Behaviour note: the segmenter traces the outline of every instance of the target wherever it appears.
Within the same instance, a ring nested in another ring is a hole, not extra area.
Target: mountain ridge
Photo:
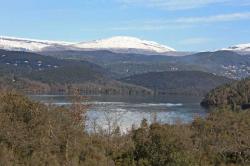
[[[129,77],[127,77],[120,79],[120,81],[139,86],[142,86],[152,90],[157,94],[174,94],[195,95],[203,95],[210,91],[212,89],[220,85],[234,81],[225,77],[219,76],[209,73],[198,71],[165,71],[163,72],[151,72],[140,74],[133,75]]]
[[[230,51],[241,52],[248,52],[249,54],[250,50],[250,43],[246,43],[242,44],[239,44],[231,46],[230,47],[221,49],[222,50]]]
[[[170,47],[151,41],[142,40],[138,38],[125,36],[114,36],[116,37],[106,38],[108,39],[94,40],[94,41],[78,43],[72,46],[79,48],[88,49],[99,49],[110,50],[110,49],[115,51],[121,49],[119,50],[126,49],[132,49],[143,50],[151,52],[156,52],[160,53],[169,52],[175,52],[176,50]]]
[[[47,40],[40,40],[24,38],[20,38],[4,36],[0,36],[0,49],[15,51],[19,51],[40,52],[44,51],[73,50],[108,50],[118,52],[134,53],[153,54],[155,53],[160,54],[168,52],[176,52],[176,50],[172,48],[152,41],[142,40],[138,38],[126,36],[115,36],[110,38],[98,40],[89,41],[76,43],[76,42],[51,41]]]

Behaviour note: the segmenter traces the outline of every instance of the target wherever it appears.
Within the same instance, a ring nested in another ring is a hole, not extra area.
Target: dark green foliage
[[[113,74],[105,69],[95,64],[85,61],[74,60],[66,59],[60,59],[44,55],[40,55],[35,53],[12,51],[8,51],[0,50],[0,87],[5,86],[16,89],[22,91],[26,93],[68,93],[69,88],[73,86],[81,89],[82,93],[87,94],[124,94],[128,95],[143,94],[151,94],[150,90],[145,88],[131,85],[117,81],[111,78]]]
[[[121,80],[125,82],[141,86],[146,87],[155,91],[156,94],[185,94],[202,95],[206,93],[210,90],[222,84],[224,84],[233,81],[227,78],[218,76],[208,73],[197,71],[172,71],[167,72],[154,72],[143,74],[136,75],[122,79]]]
[[[154,166],[177,165],[192,165],[193,161],[192,156],[188,154],[188,148],[186,147],[188,144],[185,145],[182,139],[178,138],[183,134],[176,132],[182,132],[173,126],[163,126],[158,124],[154,124],[149,127],[145,126],[138,129],[133,132],[133,140],[135,144],[135,148],[134,155],[135,160],[138,165],[150,165]],[[189,144],[192,141],[189,139]]]
[[[168,53],[163,56],[157,55],[150,55],[128,54],[115,53],[113,52],[100,50],[98,51],[74,51],[44,52],[43,54],[66,59],[71,59],[86,60],[95,63],[116,73],[119,78],[121,78],[136,74],[140,74],[150,72],[168,71],[174,68],[180,70],[194,70],[203,71],[211,73],[215,73],[218,75],[226,76],[232,78],[244,78],[249,76],[249,69],[246,67],[250,65],[250,55],[241,55],[232,51],[226,51],[204,52],[192,54],[190,53],[183,53],[188,56],[174,56]],[[236,67],[236,71],[229,70],[224,67],[232,66]]]
[[[241,81],[235,82],[231,84],[224,85],[213,90],[206,95],[201,104],[206,107],[228,107],[234,110],[240,110],[241,106],[244,104],[249,104],[250,102],[250,80],[249,78]]]
[[[105,80],[104,76],[100,73],[97,72],[93,70],[89,70],[89,67],[81,64],[71,64],[73,65],[69,65],[62,67],[61,67],[54,69],[48,69],[48,70],[32,72],[26,76],[30,79],[40,81],[44,83],[53,84],[59,83],[62,84],[83,83],[90,82],[97,82],[98,80],[102,80],[104,83],[107,79],[108,81],[108,78]]]
[[[9,51],[0,50],[0,55],[4,55],[4,57],[0,57],[0,73],[7,75],[8,73],[14,75],[21,77],[27,78],[32,80],[41,81],[45,83],[62,83],[60,84],[69,83],[83,83],[89,81],[101,80],[105,77],[109,78],[109,74],[106,70],[99,66],[85,61],[65,60],[52,57],[48,56],[45,56],[34,53],[23,52]]]
[[[116,63],[107,65],[104,67],[111,71],[115,71],[117,74],[117,76],[115,77],[121,78],[128,77],[133,75],[146,73],[150,72],[154,72],[173,71],[177,70],[182,71],[195,71],[193,70],[200,71],[207,71],[200,66],[192,65],[188,65],[177,63],[171,62],[173,63],[166,61],[167,62],[162,61],[164,62],[158,61],[160,62],[155,62],[149,61],[151,62],[136,62]]]

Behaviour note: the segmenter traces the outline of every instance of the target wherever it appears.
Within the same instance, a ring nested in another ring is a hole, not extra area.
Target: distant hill
[[[8,51],[0,50],[0,66],[1,68],[0,73],[9,73],[13,74],[17,76],[24,76],[29,78],[33,78],[40,81],[44,77],[42,73],[51,73],[49,74],[44,74],[48,77],[55,77],[50,80],[52,81],[59,82],[59,81],[63,83],[68,81],[73,82],[78,82],[74,79],[77,78],[81,82],[95,79],[98,77],[108,77],[108,72],[101,67],[95,64],[85,61],[64,60],[47,56],[40,55],[35,53],[24,52],[14,51]],[[58,75],[61,75],[61,77],[65,77],[65,80],[57,80]]]
[[[1,78],[0,82],[1,86],[12,86],[18,89],[29,91],[38,91],[42,93],[55,92],[55,93],[60,92],[65,93],[69,88],[74,86],[79,88],[83,91],[87,93],[92,93],[99,94],[97,93],[110,94],[121,94],[150,93],[150,91],[145,88],[131,85],[117,81],[111,78],[112,73],[97,65],[86,61],[60,59],[48,56],[41,55],[34,53],[14,51],[10,51],[0,50],[0,74]]]
[[[98,64],[103,66],[118,63],[122,63],[126,62],[126,63],[130,62],[134,63],[151,62],[171,61],[175,61],[175,57],[171,56],[166,56],[155,54],[157,55],[148,55],[136,53],[118,53],[106,50],[84,51],[65,50],[67,51],[49,51],[41,52],[41,54],[46,55],[52,56],[58,58],[66,59],[85,60]]]
[[[42,52],[42,54],[64,59],[85,60],[99,65],[113,73],[114,78],[120,78],[130,76],[136,74],[140,74],[150,72],[170,71],[177,70],[195,70],[206,71],[208,70],[198,64],[185,64],[181,62],[182,57],[167,56],[157,55],[150,55],[122,53],[116,53],[109,51],[98,50],[100,51],[62,51]]]
[[[250,108],[250,78],[249,78],[229,84],[224,85],[216,88],[209,92],[205,97],[201,103],[202,106],[207,107],[230,107],[235,110],[244,105],[249,105],[248,107]]]
[[[165,56],[159,55],[150,55],[122,53],[116,53],[108,51],[64,51],[42,52],[42,54],[47,55],[53,56],[58,58],[67,59],[84,60],[100,65],[104,68],[115,73],[118,78],[129,76],[136,74],[140,74],[150,72],[168,71],[177,70],[181,71],[184,70],[195,70],[207,72],[212,73],[230,78],[237,79],[244,78],[250,76],[250,55],[244,55],[231,51],[202,52],[184,56],[173,56],[166,54]]]
[[[177,63],[173,63],[165,61],[161,62],[144,62],[138,63],[140,62],[135,63],[131,62],[123,63],[118,63],[107,65],[105,68],[110,71],[114,71],[116,73],[116,77],[119,78],[127,77],[138,74],[142,74],[150,72],[154,72],[173,71],[195,71],[193,70],[200,71],[205,71],[207,70],[201,67],[202,66],[194,65],[188,65]]]
[[[249,55],[245,55],[239,54],[235,52],[229,51],[218,51],[214,52],[203,52],[183,57],[177,61],[180,63],[192,65],[197,65],[202,67],[209,72],[224,76],[231,78],[238,79],[244,78],[250,76],[250,53]]]
[[[217,86],[232,81],[223,77],[217,75],[224,75],[233,78],[247,77],[250,72],[250,59],[248,55],[240,55],[234,52],[227,51],[209,52],[199,53],[183,57],[177,57],[154,55],[124,54],[120,54],[107,51],[76,51],[54,52],[53,55],[47,56],[50,54],[43,55],[28,52],[16,51],[10,51],[0,50],[0,75],[4,84],[4,77],[8,77],[8,79],[14,81],[15,84],[20,83],[15,87],[26,87],[25,89],[29,89],[28,87],[38,87],[41,85],[42,89],[51,89],[48,91],[64,91],[73,85],[80,87],[85,91],[89,88],[91,92],[98,93],[114,94],[117,93],[133,94],[146,93],[150,94],[153,90],[157,94],[173,93],[202,95]],[[209,74],[205,72],[215,73]]]
[[[224,77],[218,76],[208,73],[197,71],[170,71],[168,72],[153,72],[142,74],[132,76],[121,79],[121,81],[145,87],[153,90],[157,94],[186,94],[199,95],[203,95],[209,91],[210,90],[218,86],[233,81],[229,79]]]

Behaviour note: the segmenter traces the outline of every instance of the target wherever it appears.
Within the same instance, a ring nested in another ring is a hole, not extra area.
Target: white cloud
[[[134,5],[132,6],[144,6],[148,7],[159,8],[169,10],[185,10],[189,9],[200,8],[205,6],[217,4],[226,5],[247,5],[249,4],[249,0],[240,0],[242,1],[234,0],[116,0],[122,4],[128,6]]]
[[[209,16],[199,17],[194,17],[180,18],[175,20],[174,22],[179,23],[191,24],[198,23],[205,23],[222,22],[235,21],[242,20],[246,20],[250,19],[250,12],[243,12],[241,13],[237,13],[225,14]]]
[[[250,12],[244,12],[240,13],[236,13],[224,14],[207,16],[197,17],[183,17],[174,19],[164,20],[150,20],[144,21],[136,20],[124,22],[120,22],[118,26],[112,27],[108,29],[110,30],[118,31],[137,30],[150,31],[154,30],[175,29],[179,29],[192,28],[195,26],[199,26],[212,24],[226,22],[249,20],[250,20]]]
[[[201,26],[219,23],[228,22],[250,20],[250,12],[244,12],[240,13],[236,13],[224,14],[207,16],[197,17],[182,17],[174,19],[170,19],[150,20],[132,20],[126,21],[116,22],[116,25],[110,24],[110,26],[103,27],[87,27],[80,29],[83,31],[137,31],[135,30],[142,31],[156,31],[170,29],[182,29],[193,28],[196,26]]]

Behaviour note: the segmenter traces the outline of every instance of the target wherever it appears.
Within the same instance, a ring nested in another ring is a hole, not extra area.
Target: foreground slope
[[[140,165],[151,166],[162,166],[171,165],[175,166],[216,165],[223,165],[246,166],[250,164],[250,153],[249,149],[250,145],[250,111],[233,112],[229,110],[210,113],[205,119],[201,118],[196,118],[192,124],[183,124],[179,123],[170,125],[158,123],[149,125],[146,120],[141,121],[141,126],[137,129],[133,128],[125,134],[120,133],[119,126],[113,124],[110,130],[98,130],[94,133],[88,133],[84,129],[86,120],[85,116],[87,111],[86,105],[80,105],[76,102],[71,108],[54,107],[30,101],[28,98],[14,92],[8,92],[0,91],[0,161],[0,165],[41,165],[56,166],[63,165],[86,166],[109,166],[113,165],[136,166]]]

